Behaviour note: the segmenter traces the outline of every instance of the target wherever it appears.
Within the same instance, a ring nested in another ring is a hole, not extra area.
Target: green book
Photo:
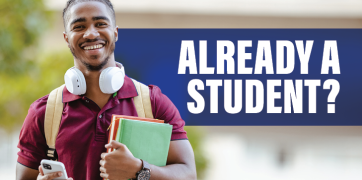
[[[123,119],[120,119],[116,137],[116,141],[117,141],[127,146],[127,147],[132,153],[136,158],[142,159],[146,161],[151,164],[158,166],[165,166],[166,164],[172,132],[172,125],[162,123],[158,123],[143,121]]]

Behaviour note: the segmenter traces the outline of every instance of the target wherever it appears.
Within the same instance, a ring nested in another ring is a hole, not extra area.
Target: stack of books
[[[115,140],[127,146],[127,147],[132,153],[134,157],[144,160],[151,164],[158,166],[165,166],[166,164],[172,131],[172,125],[167,124],[162,120],[129,116],[117,115],[113,115],[111,124],[109,128],[109,133],[108,144],[113,140]],[[106,152],[112,152],[114,149],[109,148]]]

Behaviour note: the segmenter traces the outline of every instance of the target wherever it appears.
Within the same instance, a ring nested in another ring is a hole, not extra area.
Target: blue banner
[[[115,51],[116,60],[124,64],[127,75],[147,84],[153,84],[159,86],[164,94],[170,98],[179,110],[187,125],[362,125],[362,29],[357,29],[120,29]]]

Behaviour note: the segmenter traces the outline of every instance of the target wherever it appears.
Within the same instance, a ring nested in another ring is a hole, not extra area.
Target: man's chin
[[[103,61],[99,62],[89,62],[82,60],[81,61],[83,64],[84,65],[86,66],[87,70],[92,71],[98,71],[100,70],[108,63],[109,57],[105,58]],[[94,61],[94,59],[90,60],[93,61]]]

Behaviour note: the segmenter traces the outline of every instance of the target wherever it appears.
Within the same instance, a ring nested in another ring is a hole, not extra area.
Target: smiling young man
[[[58,156],[58,160],[64,163],[68,176],[78,180],[98,180],[103,178],[114,179],[127,179],[134,178],[143,179],[136,174],[142,171],[148,163],[134,157],[127,147],[120,143],[113,141],[105,146],[108,135],[107,127],[110,125],[111,114],[118,114],[138,116],[132,98],[138,95],[131,79],[125,75],[123,86],[114,94],[104,94],[100,88],[99,79],[101,71],[109,67],[116,67],[114,56],[115,43],[118,35],[118,28],[115,24],[115,15],[111,3],[107,0],[69,0],[63,14],[65,31],[64,38],[74,57],[74,66],[82,72],[86,81],[86,93],[81,95],[71,94],[65,87],[63,91],[63,101],[64,107],[58,135],[56,141],[56,148]],[[162,167],[151,165],[146,169],[151,179],[196,179],[196,172],[193,151],[183,128],[184,124],[177,109],[167,97],[163,95],[157,86],[149,85],[152,111],[155,118],[164,120],[173,126],[170,147],[166,166]],[[48,149],[44,135],[44,122],[45,110],[48,95],[37,100],[31,105],[20,134],[17,170],[17,179],[23,180],[32,179],[52,179],[61,176],[57,173],[44,175],[40,166],[40,161],[47,158],[46,153]],[[104,153],[108,147],[117,149],[110,153]]]

